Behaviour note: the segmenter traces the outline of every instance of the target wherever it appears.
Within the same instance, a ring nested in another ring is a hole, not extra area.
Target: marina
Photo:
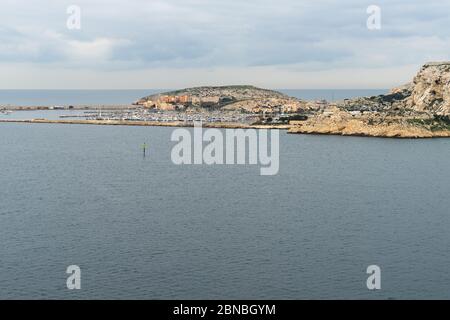
[[[80,115],[76,115],[75,117],[85,118],[87,120],[137,121],[166,122],[194,122],[198,121],[210,123],[221,122],[226,122],[253,123],[259,119],[254,115],[250,115],[233,112],[210,112],[202,111],[194,113],[173,111],[159,111],[149,110],[142,108],[138,109],[128,110],[100,111],[87,111]],[[60,115],[61,118],[74,117],[70,115]]]
[[[1,109],[0,112],[1,115],[9,115],[13,112],[12,111],[4,109]]]

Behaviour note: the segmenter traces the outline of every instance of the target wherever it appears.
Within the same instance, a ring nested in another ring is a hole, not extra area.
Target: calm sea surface
[[[0,125],[0,260],[0,299],[61,298],[66,299],[93,298],[272,299],[349,298],[450,298],[450,213],[449,180],[450,140],[396,140],[369,138],[295,135],[280,134],[280,171],[278,176],[259,176],[259,166],[174,166],[170,160],[172,128],[31,124],[4,124]],[[366,287],[366,267],[374,263],[382,268],[382,291],[370,293]],[[82,268],[82,291],[66,290],[66,267],[75,264]],[[145,141],[150,147],[149,155],[144,160],[139,146]]]
[[[19,298],[179,298],[183,299],[242,298],[268,299],[351,298],[450,298],[449,207],[450,207],[448,161],[450,157],[450,140],[398,140],[321,136],[286,135],[283,131],[280,138],[280,173],[273,177],[261,177],[256,166],[174,166],[170,160],[172,128],[109,127],[60,125],[0,124],[0,195],[0,298],[12,299]],[[98,104],[127,104],[156,90],[88,91],[0,90],[0,105]],[[283,90],[287,94],[308,100],[321,99],[335,100],[352,97],[381,94],[386,90]],[[370,293],[366,288],[366,267],[374,263],[382,268],[382,291]],[[82,267],[82,291],[67,291],[65,268],[73,263]],[[80,111],[57,111],[15,112],[0,118],[55,118]],[[150,146],[150,155],[144,159],[139,148],[144,141]]]

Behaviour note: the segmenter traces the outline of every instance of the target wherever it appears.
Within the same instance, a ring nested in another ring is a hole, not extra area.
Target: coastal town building
[[[187,106],[192,103],[192,97],[187,95],[174,96],[168,95],[162,95],[164,96],[159,96],[154,100],[148,100],[140,103],[144,108],[164,110],[170,111],[177,110],[185,110]]]

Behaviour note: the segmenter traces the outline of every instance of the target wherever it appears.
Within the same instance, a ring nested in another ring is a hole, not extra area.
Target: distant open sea
[[[167,89],[140,89],[138,90],[0,90],[0,106],[16,106],[39,105],[47,106],[48,105],[114,105],[129,104],[145,96],[161,92],[170,91]],[[282,92],[291,96],[307,100],[325,99],[329,101],[333,101],[362,96],[371,96],[386,93],[388,89],[317,89],[313,90],[307,89],[300,89],[296,90],[290,89],[278,89]]]

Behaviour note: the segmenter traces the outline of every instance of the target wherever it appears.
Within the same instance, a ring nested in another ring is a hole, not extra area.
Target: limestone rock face
[[[394,88],[390,90],[389,94],[400,94],[406,97],[406,96],[410,96],[414,88],[414,84],[415,83],[411,82],[404,85]]]
[[[432,62],[424,65],[420,70],[411,83],[393,89],[387,94],[374,97],[366,97],[351,99],[340,105],[344,110],[351,111],[366,111],[389,112],[395,111],[408,112],[424,112],[433,115],[450,115],[450,62]]]
[[[425,64],[414,79],[411,94],[406,100],[406,106],[417,111],[427,111],[435,114],[446,115],[450,115],[450,62],[435,62]]]

